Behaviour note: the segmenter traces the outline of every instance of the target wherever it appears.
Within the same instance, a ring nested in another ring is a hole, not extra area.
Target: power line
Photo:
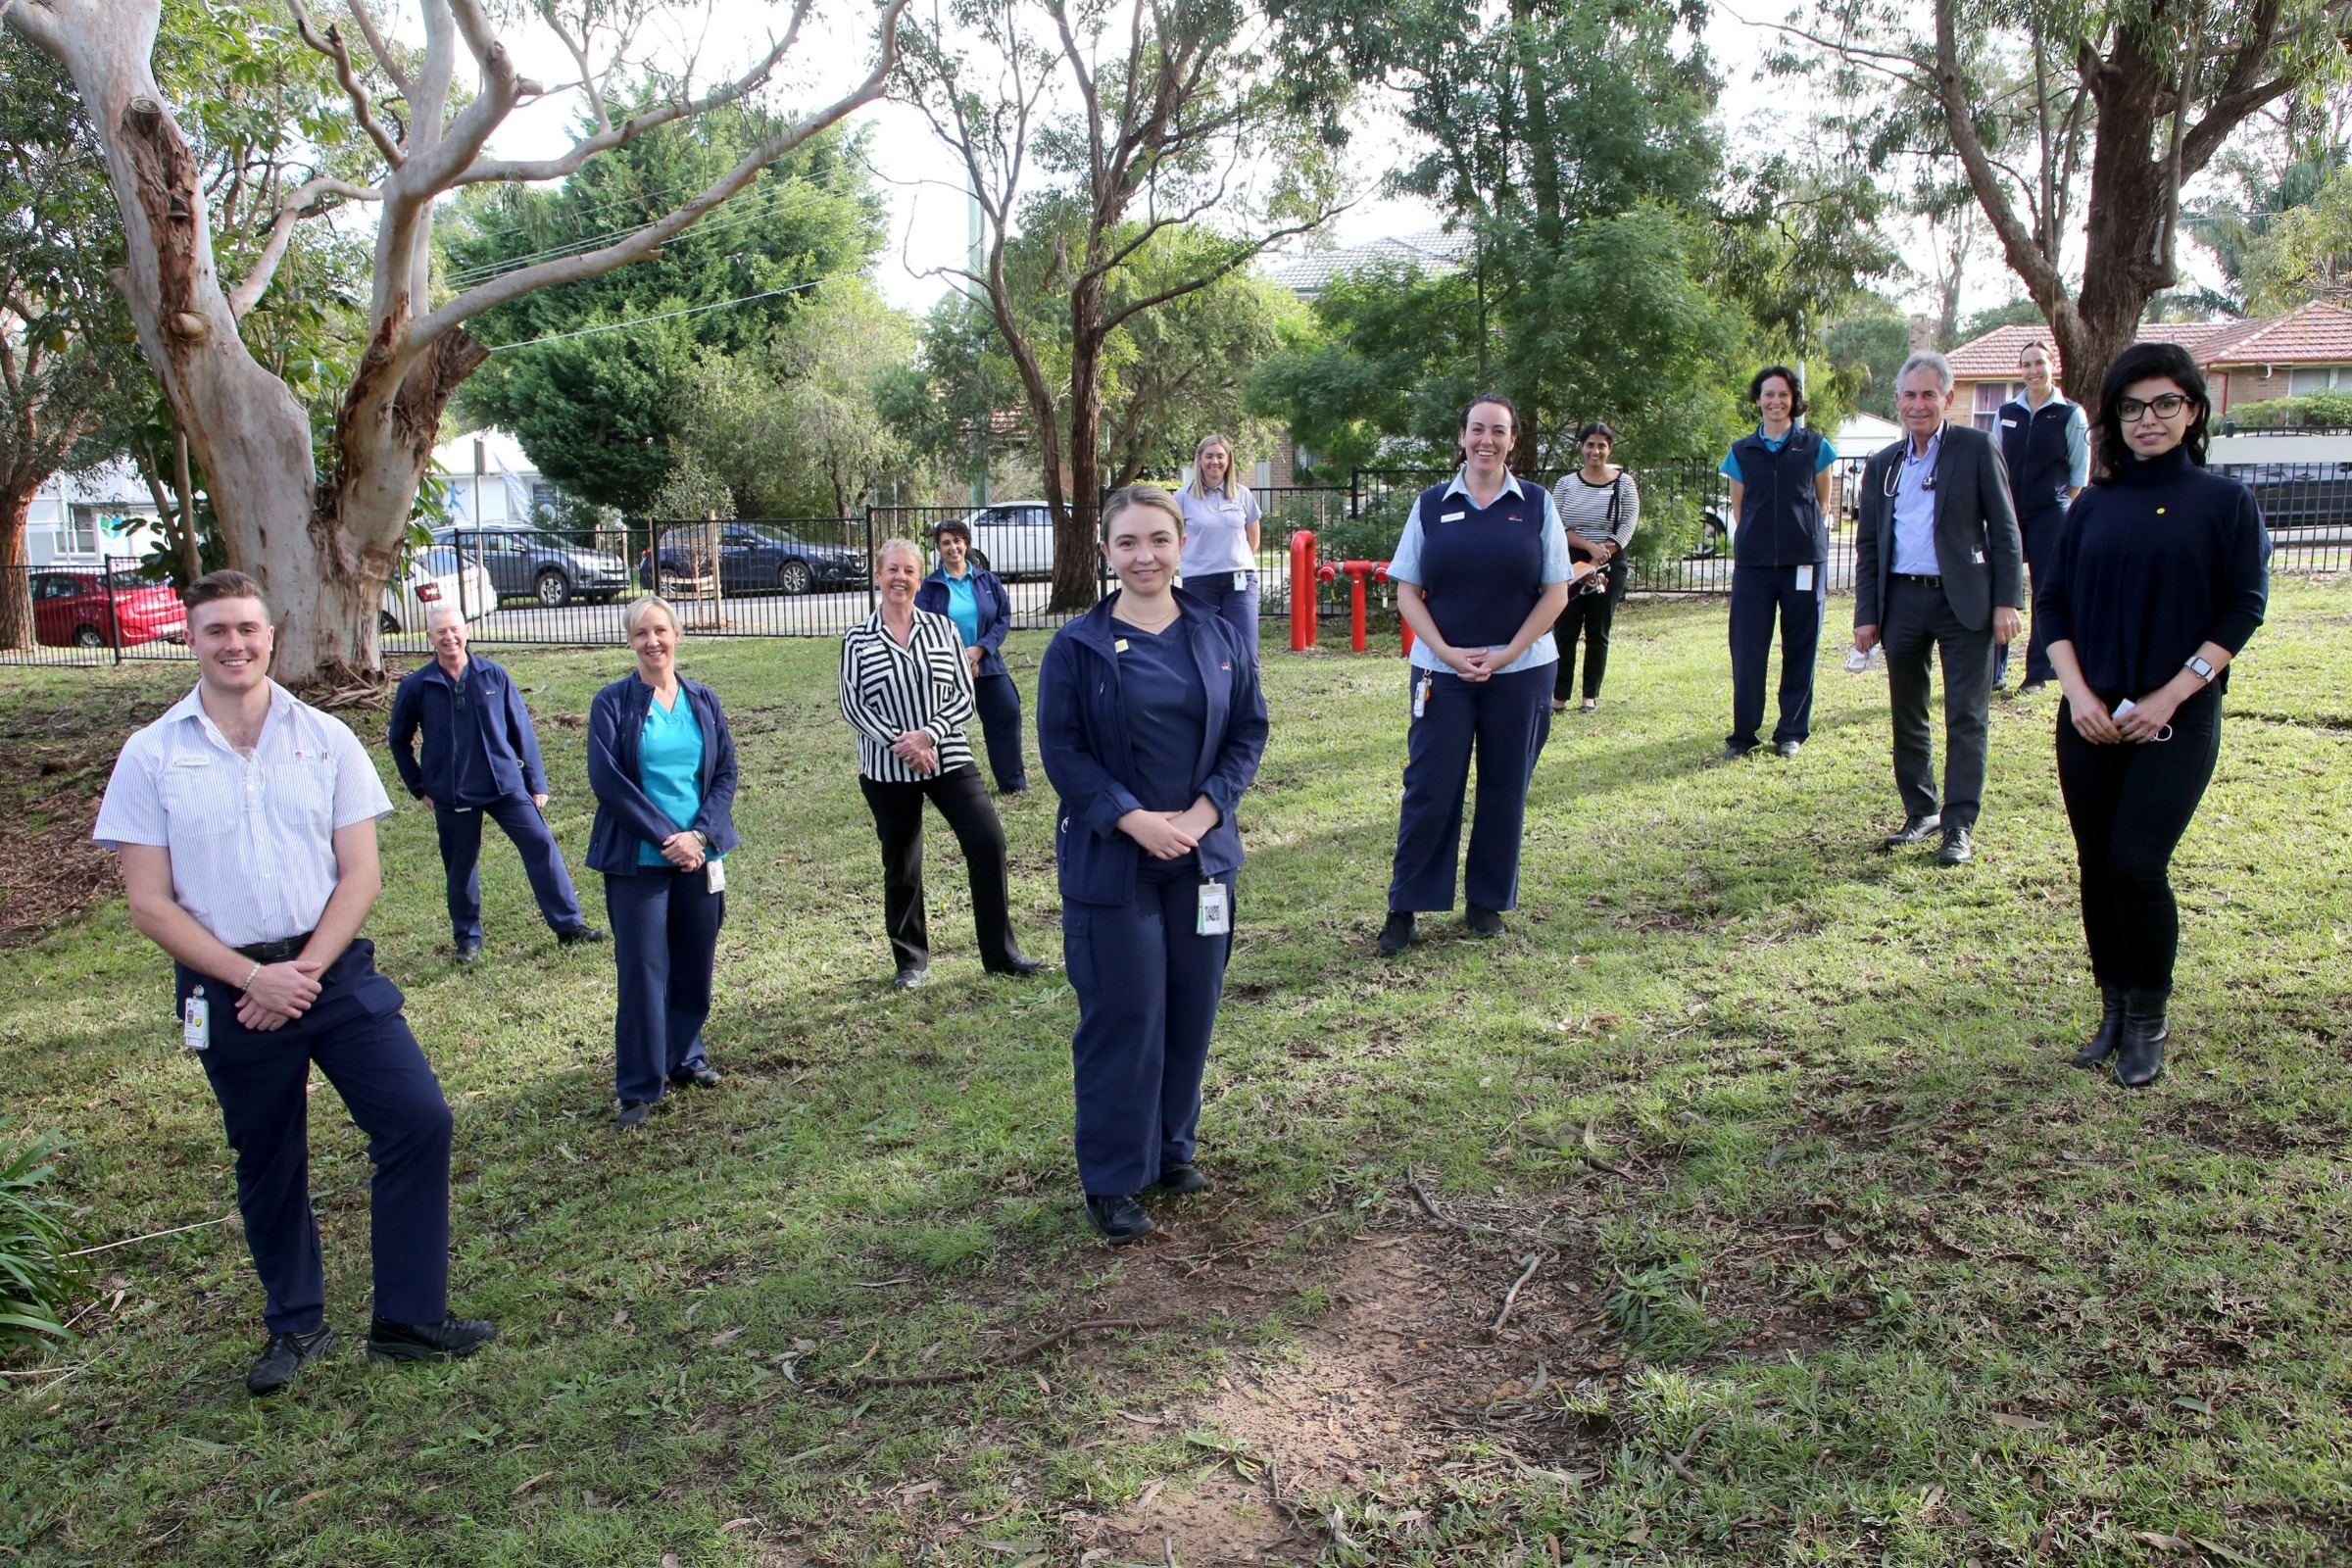
[[[858,274],[846,271],[801,283],[734,298],[654,315],[516,342],[490,346],[488,352],[494,353],[623,329],[663,320],[698,315],[718,309],[798,292]]]

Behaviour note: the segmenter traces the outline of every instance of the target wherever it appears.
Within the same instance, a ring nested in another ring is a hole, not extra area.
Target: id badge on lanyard
[[[707,876],[707,890],[710,895],[724,894],[726,883],[723,859],[713,858],[706,860],[705,865]]]
[[[1425,715],[1428,701],[1434,685],[1434,677],[1430,672],[1423,671],[1414,687],[1411,709],[1411,716],[1417,720]]]
[[[209,1004],[200,983],[193,988],[184,1004],[183,1015],[183,1048],[193,1052],[203,1052],[209,1049]]]
[[[1196,934],[1204,935],[1224,935],[1231,931],[1229,889],[1222,883],[1211,881],[1202,884],[1200,890]]]

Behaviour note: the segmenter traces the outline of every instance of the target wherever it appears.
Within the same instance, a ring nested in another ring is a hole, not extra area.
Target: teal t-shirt
[[[968,570],[962,578],[943,573],[948,593],[947,614],[958,629],[963,645],[967,647],[976,645],[979,640],[979,619],[974,583]]]
[[[698,816],[702,801],[699,780],[704,739],[690,702],[681,688],[673,706],[665,710],[658,698],[651,703],[639,745],[640,784],[652,804],[681,829],[689,828]],[[668,864],[656,844],[642,843],[639,858],[640,864],[656,866]]]

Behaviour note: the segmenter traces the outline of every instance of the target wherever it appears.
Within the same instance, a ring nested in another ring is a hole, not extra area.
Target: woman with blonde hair
[[[1230,440],[1212,432],[1198,443],[1191,480],[1177,495],[1185,531],[1180,571],[1185,587],[1235,629],[1251,659],[1257,654],[1259,590],[1256,564],[1261,532],[1261,515],[1257,499],[1235,478],[1236,462]]]
[[[730,731],[715,693],[675,670],[678,619],[666,600],[649,595],[629,605],[622,622],[638,663],[634,673],[600,690],[592,704],[588,735],[588,778],[597,803],[586,864],[603,873],[618,976],[615,1027],[615,1079],[621,1128],[641,1126],[667,1086],[716,1086],[721,1076],[708,1063],[702,1034],[711,1002],[716,939],[724,917],[724,856],[739,843],[730,812],[738,770]]]

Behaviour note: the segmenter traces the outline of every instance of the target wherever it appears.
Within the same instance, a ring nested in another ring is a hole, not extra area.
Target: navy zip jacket
[[[1124,905],[1133,898],[1142,849],[1116,826],[1127,811],[1143,808],[1134,792],[1136,774],[1121,696],[1111,614],[1120,595],[1115,594],[1058,631],[1042,659],[1038,686],[1038,729],[1042,761],[1058,797],[1056,847],[1059,891],[1064,899],[1095,905]],[[1201,839],[1196,853],[1204,878],[1240,869],[1245,856],[1234,818],[1235,806],[1254,777],[1268,735],[1268,719],[1255,664],[1231,628],[1205,601],[1180,588],[1174,591],[1207,693],[1203,741],[1190,780],[1190,797],[1207,796],[1221,818]]]
[[[431,796],[437,807],[480,806],[512,794],[535,796],[548,792],[542,760],[529,712],[509,672],[491,660],[469,655],[465,682],[479,716],[478,732],[494,792],[479,799],[467,798],[457,754],[456,683],[436,661],[409,673],[399,682],[390,716],[388,743],[399,776],[413,797]],[[414,753],[421,730],[422,764]]]
[[[1012,610],[1006,588],[995,573],[966,564],[966,578],[973,587],[978,619],[978,646],[983,650],[976,674],[980,676],[1007,674],[1000,651],[1011,627]],[[918,586],[913,608],[948,616],[949,593],[945,572],[936,569]]]
[[[641,844],[659,845],[677,830],[699,831],[709,839],[710,853],[724,855],[740,843],[730,813],[737,783],[737,761],[731,734],[718,700],[706,685],[680,676],[680,691],[691,706],[704,741],[698,781],[702,803],[695,822],[674,825],[642,790],[638,748],[653,699],[653,688],[634,673],[602,689],[592,703],[588,738],[588,779],[598,803],[586,858],[587,867],[612,875],[636,875]]]

